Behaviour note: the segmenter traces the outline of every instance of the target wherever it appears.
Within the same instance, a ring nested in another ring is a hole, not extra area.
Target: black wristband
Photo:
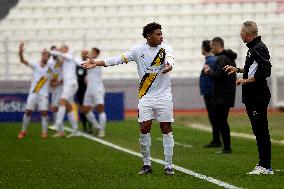
[[[237,73],[241,73],[241,72],[240,68],[237,68]]]

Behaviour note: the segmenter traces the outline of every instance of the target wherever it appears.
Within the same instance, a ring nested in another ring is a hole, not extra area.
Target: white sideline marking
[[[193,176],[195,177],[206,181],[217,185],[223,187],[227,189],[243,189],[241,188],[230,184],[205,175],[200,174],[188,169],[182,167],[177,165],[172,164],[172,168],[174,169]],[[96,137],[80,132],[81,136],[86,138],[97,142],[110,147],[124,152],[138,157],[142,158],[142,156],[141,154],[128,149],[122,147],[112,143],[106,141]],[[165,163],[163,160],[154,158],[151,158],[151,161],[164,165]],[[72,132],[72,129],[67,127],[64,127],[64,130],[71,132]]]
[[[205,125],[197,123],[187,123],[186,126],[192,128],[204,131],[211,132],[212,132],[212,129],[209,127]],[[233,136],[241,138],[251,139],[255,140],[255,136],[250,134],[234,132],[230,132],[230,135]],[[279,140],[270,139],[272,143],[283,145],[284,145],[284,140],[279,141]]]
[[[177,145],[187,148],[192,148],[193,146],[189,144],[181,143],[175,141],[174,144]],[[164,140],[161,138],[157,138],[157,140],[162,141]]]

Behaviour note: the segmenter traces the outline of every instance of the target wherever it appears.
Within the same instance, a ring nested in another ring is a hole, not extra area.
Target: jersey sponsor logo
[[[165,49],[161,48],[155,57],[152,63],[150,68],[147,68],[148,71],[154,71],[157,73],[145,73],[145,74],[142,79],[140,83],[139,90],[139,96],[140,100],[144,95],[146,95],[148,91],[152,85],[156,78],[158,74],[156,69],[157,67],[160,68],[160,67],[164,61],[165,57]],[[160,70],[159,68],[158,71]]]

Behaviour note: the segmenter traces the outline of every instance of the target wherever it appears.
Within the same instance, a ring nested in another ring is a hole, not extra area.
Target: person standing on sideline
[[[38,106],[38,109],[41,113],[41,119],[42,131],[41,138],[48,138],[48,104],[49,86],[52,72],[51,69],[47,63],[50,56],[49,52],[45,48],[41,54],[41,60],[38,62],[29,61],[24,58],[24,44],[22,41],[19,46],[19,52],[20,62],[28,66],[32,69],[32,80],[30,89],[29,94],[27,100],[26,111],[23,117],[22,128],[21,132],[18,135],[19,140],[23,138],[27,135],[27,129],[30,122],[31,116],[33,111],[35,110],[36,106]]]
[[[199,80],[200,90],[201,95],[203,96],[205,104],[208,114],[209,120],[211,124],[212,128],[212,133],[213,137],[212,141],[208,144],[203,147],[207,148],[221,147],[220,135],[218,127],[215,123],[214,121],[215,117],[214,113],[214,106],[212,98],[213,86],[213,79],[209,76],[205,74],[203,69],[202,69]],[[202,53],[205,57],[205,64],[209,66],[210,68],[214,70],[215,68],[216,63],[217,59],[213,54],[211,51],[210,42],[209,40],[203,40],[201,49]]]
[[[242,68],[237,68],[234,66],[227,65],[224,70],[230,74],[239,73],[243,73],[243,78],[238,79],[236,83],[238,85],[242,85],[242,102],[245,104],[247,113],[251,123],[253,132],[256,137],[257,144],[259,157],[259,161],[257,166],[250,172],[247,174],[274,174],[271,165],[271,144],[268,126],[267,111],[268,106],[271,96],[269,88],[266,80],[271,74],[271,67],[269,50],[258,35],[258,31],[257,24],[252,21],[247,21],[243,23],[240,35],[243,41],[249,49],[248,50],[244,67]]]
[[[110,66],[127,63],[131,61],[136,61],[140,84],[139,88],[138,119],[140,126],[140,136],[139,140],[144,164],[138,174],[143,175],[152,173],[150,153],[151,140],[150,133],[153,118],[160,122],[160,126],[162,134],[165,159],[165,175],[173,175],[172,162],[173,150],[174,142],[171,123],[174,121],[173,114],[173,105],[170,78],[168,72],[172,70],[174,62],[173,49],[169,46],[162,43],[163,40],[162,29],[160,24],[153,22],[144,26],[142,35],[146,39],[146,43],[138,44],[120,56],[108,58],[101,61],[96,61],[90,58],[90,60],[82,64],[84,68],[93,68],[97,66]]]
[[[92,133],[92,126],[90,122],[87,119],[84,113],[82,113],[83,111],[83,101],[87,86],[86,75],[87,75],[87,71],[80,65],[82,61],[86,61],[87,60],[88,50],[84,49],[81,52],[81,57],[76,59],[77,64],[76,68],[76,72],[78,84],[78,89],[76,93],[76,102],[78,103],[79,107],[79,117],[82,123],[83,127],[83,131],[90,134]]]
[[[217,58],[215,69],[211,69],[208,65],[204,64],[204,72],[213,78],[214,85],[213,86],[213,97],[212,97],[214,104],[215,117],[216,125],[218,125],[222,138],[223,142],[223,150],[217,153],[231,153],[230,128],[227,120],[230,108],[234,106],[235,101],[235,97],[236,85],[235,86],[236,78],[236,74],[229,75],[225,72],[224,67],[228,65],[236,66],[235,59],[237,58],[237,54],[231,50],[224,50],[224,43],[223,39],[219,37],[212,38],[210,45],[213,53]]]

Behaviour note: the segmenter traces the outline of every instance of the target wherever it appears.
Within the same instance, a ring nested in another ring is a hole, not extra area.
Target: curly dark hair
[[[144,38],[147,38],[147,34],[151,34],[155,31],[154,30],[158,29],[162,29],[161,25],[157,23],[153,22],[151,23],[150,23],[143,27],[143,32],[142,34]]]

